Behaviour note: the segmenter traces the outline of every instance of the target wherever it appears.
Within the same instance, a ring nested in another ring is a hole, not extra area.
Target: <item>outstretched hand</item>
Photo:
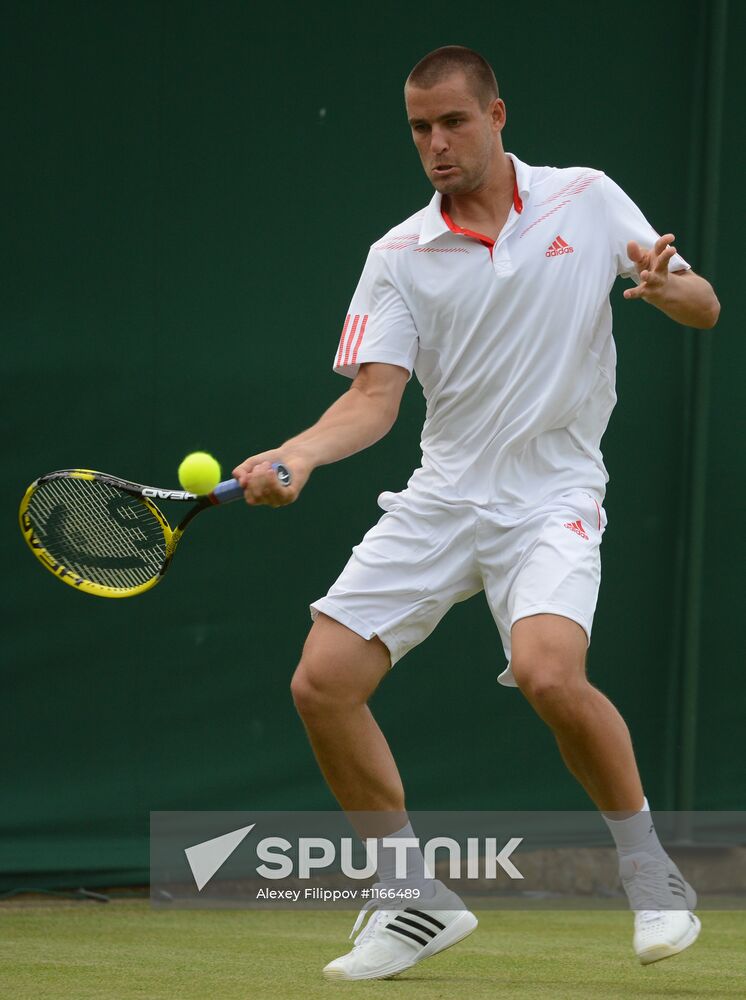
[[[642,299],[655,304],[664,295],[669,275],[668,264],[677,251],[671,244],[675,238],[673,234],[667,234],[658,238],[652,249],[643,249],[636,241],[630,241],[627,246],[627,254],[634,264],[641,282],[634,288],[625,290],[623,294],[625,299]]]

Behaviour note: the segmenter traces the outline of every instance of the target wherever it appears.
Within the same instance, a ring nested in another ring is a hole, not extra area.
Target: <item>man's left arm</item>
[[[622,293],[625,299],[641,299],[657,307],[674,321],[686,326],[701,329],[711,329],[717,322],[720,311],[720,304],[710,283],[690,270],[669,271],[669,261],[677,252],[672,245],[674,237],[671,233],[660,237],[650,249],[642,248],[636,241],[630,241],[627,245],[628,258],[634,263],[639,279],[639,285]]]

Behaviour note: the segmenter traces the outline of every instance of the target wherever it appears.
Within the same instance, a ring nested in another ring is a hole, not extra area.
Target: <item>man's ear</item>
[[[488,107],[488,111],[492,121],[493,129],[500,133],[506,124],[507,114],[505,104],[499,97],[492,101]]]

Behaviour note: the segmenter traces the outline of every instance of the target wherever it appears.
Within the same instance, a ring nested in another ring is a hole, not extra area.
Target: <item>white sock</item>
[[[628,856],[637,853],[647,853],[657,857],[667,857],[666,853],[659,841],[653,824],[648,802],[645,797],[641,811],[623,820],[610,819],[604,812],[602,815],[614,839],[620,857]]]
[[[402,829],[377,840],[377,872],[379,881],[387,886],[402,888],[402,883],[406,882],[407,887],[418,888],[425,898],[434,894],[435,890],[432,877],[425,867],[424,858],[419,846],[409,845],[406,850],[406,872],[404,880],[396,878],[396,848],[392,845],[384,846],[384,840],[389,841],[416,840],[415,835],[410,822]],[[399,854],[403,850],[400,845]]]

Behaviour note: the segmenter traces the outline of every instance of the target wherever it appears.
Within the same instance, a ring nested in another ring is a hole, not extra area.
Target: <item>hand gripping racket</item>
[[[211,493],[201,496],[186,491],[148,487],[92,470],[71,469],[56,471],[41,477],[29,486],[20,505],[19,519],[22,532],[36,559],[60,580],[88,594],[110,598],[131,597],[149,590],[161,580],[169,567],[177,546],[188,524],[204,509],[241,499],[244,491],[235,478],[219,483]],[[192,503],[177,527],[172,529],[155,499]],[[291,474],[285,466],[274,462],[273,467],[282,486],[290,486]]]

